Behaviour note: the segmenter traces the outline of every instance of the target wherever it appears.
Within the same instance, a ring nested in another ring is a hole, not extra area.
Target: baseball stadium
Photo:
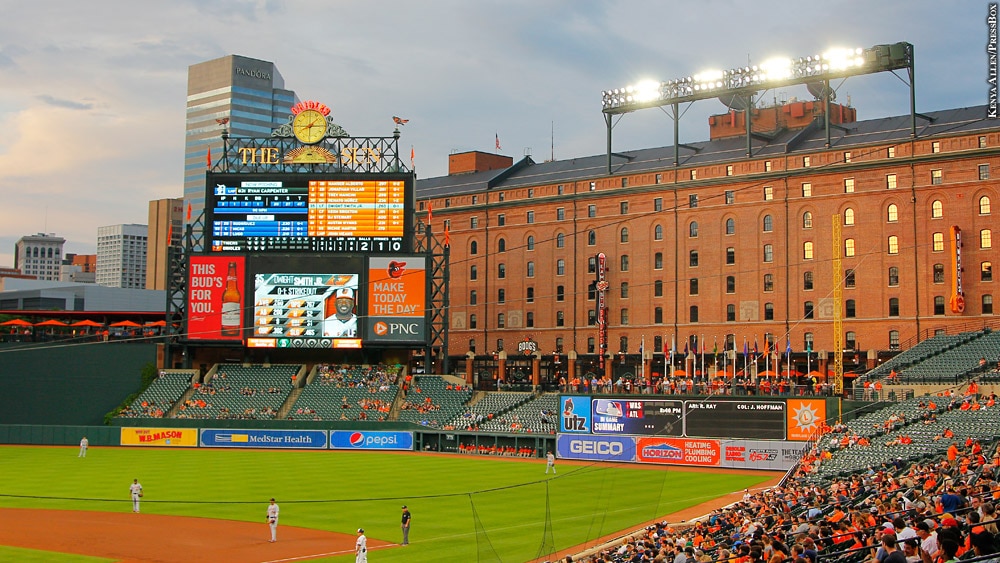
[[[603,93],[609,154],[560,162],[522,162],[497,169],[495,157],[456,155],[464,173],[418,181],[401,156],[399,124],[391,137],[349,137],[320,101],[298,102],[284,126],[261,138],[231,135],[220,119],[222,151],[208,152],[203,210],[169,240],[165,310],[127,313],[3,306],[0,326],[11,327],[0,346],[0,560],[35,562],[530,562],[817,563],[998,561],[999,333],[992,313],[990,200],[1000,196],[989,172],[1000,157],[1000,125],[983,119],[985,108],[956,109],[859,122],[850,107],[833,104],[830,80],[879,72],[909,72],[912,99],[913,45],[899,43],[852,51],[848,58],[790,61],[784,73],[734,69],[717,78],[663,82],[653,94],[623,87]],[[610,127],[615,116],[653,107],[671,108],[711,97],[729,100],[709,142],[663,148],[613,153]],[[750,243],[753,266],[724,239],[739,217],[763,217],[764,235]],[[754,96],[770,88],[805,85],[816,100],[758,108]],[[567,251],[562,231],[534,223],[579,205]],[[805,212],[823,235],[774,234],[774,225],[799,223]],[[910,171],[912,216],[893,199]],[[736,301],[736,278],[765,282]],[[866,235],[891,240],[887,249],[863,253]],[[731,213],[725,208],[751,192],[765,197]],[[796,280],[807,282],[804,315],[789,303],[802,299]],[[645,248],[622,255],[630,237]],[[717,270],[700,281],[687,269]],[[964,248],[962,228],[980,236]]]

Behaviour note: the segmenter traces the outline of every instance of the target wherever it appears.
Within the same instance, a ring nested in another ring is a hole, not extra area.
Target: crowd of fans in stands
[[[516,448],[510,444],[506,446],[493,444],[489,445],[484,444],[460,443],[457,448],[458,453],[467,454],[490,455],[508,457],[517,457],[534,458],[538,455],[536,448],[524,446]]]
[[[760,396],[829,396],[833,394],[832,382],[822,380],[816,376],[806,377],[781,375],[777,376],[751,376],[738,372],[734,375],[714,377],[699,375],[674,375],[666,377],[655,375],[649,379],[621,377],[614,379],[608,376],[599,377],[595,374],[569,378],[561,376],[558,381],[558,391],[569,393],[622,394],[713,395]]]
[[[383,364],[372,366],[358,366],[345,364],[341,365],[324,364],[317,367],[317,376],[321,385],[333,385],[337,387],[365,387],[372,391],[386,391],[396,384],[401,369]]]

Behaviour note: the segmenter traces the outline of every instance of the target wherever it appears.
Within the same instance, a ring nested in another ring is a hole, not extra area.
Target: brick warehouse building
[[[752,157],[747,156],[743,111],[710,117],[710,141],[683,144],[675,167],[673,146],[612,154],[609,176],[606,154],[543,163],[475,152],[451,156],[449,176],[417,181],[418,212],[438,236],[447,227],[450,243],[449,361],[459,373],[471,365],[478,386],[488,388],[498,372],[505,381],[551,384],[561,374],[650,374],[664,371],[665,350],[675,339],[681,368],[684,350],[720,349],[740,359],[744,345],[764,349],[767,340],[784,355],[788,343],[798,367],[825,365],[834,344],[834,284],[840,280],[845,369],[873,368],[882,353],[906,348],[937,333],[974,330],[993,324],[994,202],[998,202],[997,168],[1000,163],[1000,122],[986,119],[986,107],[950,109],[917,116],[917,137],[910,138],[910,115],[855,122],[854,108],[831,105],[832,141],[827,148],[820,103],[795,101],[775,107],[754,109]],[[596,263],[599,252],[607,256],[607,363],[600,367],[597,316]],[[839,215],[842,273],[833,273],[834,215]],[[645,342],[645,364],[640,367],[640,344]]]

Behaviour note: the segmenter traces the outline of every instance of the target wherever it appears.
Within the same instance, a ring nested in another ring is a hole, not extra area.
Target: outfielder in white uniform
[[[140,509],[140,499],[142,495],[143,488],[136,478],[133,483],[129,488],[133,506],[133,513],[139,513]]]
[[[87,449],[89,445],[88,439],[84,436],[80,442],[80,449],[78,457],[86,457]]]
[[[355,563],[367,563],[367,539],[362,528],[357,529],[358,536],[356,543],[356,558]]]
[[[276,535],[279,512],[279,507],[276,503],[274,498],[271,498],[266,514],[266,520],[270,528],[271,536],[270,542],[276,542]]]
[[[545,473],[548,474],[550,468],[553,474],[556,474],[555,462],[555,458],[554,454],[549,450],[546,455],[546,468]]]

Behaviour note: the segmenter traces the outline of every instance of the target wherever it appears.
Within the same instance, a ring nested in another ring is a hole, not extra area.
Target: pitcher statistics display
[[[187,300],[189,313],[187,331],[190,340],[240,340],[243,335],[243,328],[246,324],[243,301],[245,273],[245,258],[241,256],[207,256],[195,255],[190,258]]]
[[[355,299],[359,285],[359,275],[355,273],[300,273],[265,272],[254,274],[254,295],[253,336],[248,341],[248,347],[359,348],[358,319],[355,310]]]

